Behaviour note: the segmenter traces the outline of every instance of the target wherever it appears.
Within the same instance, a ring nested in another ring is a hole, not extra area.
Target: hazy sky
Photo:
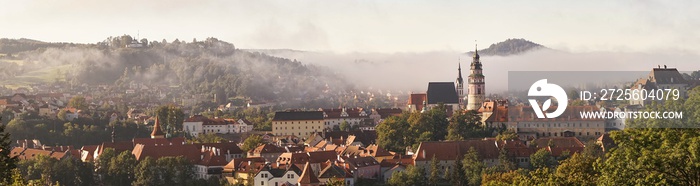
[[[524,38],[557,49],[575,52],[608,51],[621,52],[632,52],[661,50],[680,50],[700,54],[700,8],[698,1],[678,0],[665,2],[655,1],[437,1],[273,1],[264,0],[244,1],[125,0],[113,1],[81,0],[0,0],[0,37],[13,38],[29,38],[47,41],[90,43],[101,41],[110,36],[129,34],[159,41],[163,39],[171,41],[176,38],[190,42],[193,38],[202,39],[212,36],[233,43],[239,48],[287,48],[305,50],[341,52],[388,52],[465,51],[472,50],[476,39],[483,46],[510,38]]]

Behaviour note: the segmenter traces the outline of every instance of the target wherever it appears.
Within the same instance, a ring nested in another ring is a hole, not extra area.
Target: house
[[[374,108],[376,109],[372,109],[372,111],[369,117],[376,122],[373,124],[377,125],[383,121],[385,119],[391,116],[399,116],[403,111],[399,108]]]
[[[428,104],[427,103],[427,94],[423,93],[413,93],[409,95],[408,102],[406,110],[409,112],[419,112],[423,110],[424,105]]]
[[[530,168],[530,156],[535,153],[539,149],[528,146],[525,141],[517,140],[506,140],[502,141],[497,141],[498,148],[507,152],[507,156],[520,168]]]
[[[414,166],[421,166],[428,170],[430,165],[430,160],[434,157],[438,160],[438,164],[441,174],[447,173],[452,170],[456,160],[461,160],[464,154],[466,154],[472,147],[477,152],[479,157],[486,166],[489,167],[494,166],[499,164],[498,158],[500,150],[497,146],[496,140],[490,139],[472,139],[474,140],[458,141],[421,142],[412,157],[414,161]]]
[[[348,171],[348,169],[343,168],[345,167],[338,166],[337,162],[331,162],[329,161],[327,166],[321,170],[319,174],[318,173],[318,178],[320,183],[329,183],[333,181],[337,181],[339,180],[346,184],[344,185],[350,186],[354,185],[355,181],[353,174]]]
[[[266,160],[260,157],[253,157],[251,158],[237,158],[232,160],[224,166],[223,171],[223,176],[228,183],[236,185],[246,185],[251,182],[255,180],[248,180],[252,177],[254,177],[257,172],[262,169],[262,165],[265,165]]]
[[[268,162],[274,162],[278,159],[281,154],[287,152],[287,150],[281,147],[276,146],[271,144],[263,144],[249,151],[248,152],[248,156],[246,157],[258,157],[263,158]]]
[[[202,134],[214,133],[219,134],[240,133],[253,131],[253,123],[245,119],[232,119],[212,118],[208,118],[204,116],[200,115],[195,115],[191,117],[184,120],[183,124],[183,128],[187,134],[191,136],[196,137]]]
[[[360,108],[344,108],[338,109],[318,109],[323,112],[324,122],[324,129],[332,130],[336,126],[338,126],[344,122],[347,122],[350,126],[361,125],[365,123],[365,121],[369,119],[368,115],[365,111]]]
[[[541,119],[537,118],[531,106],[512,106],[508,110],[508,129],[514,130],[523,140],[534,139],[544,137],[581,137],[593,139],[605,133],[605,120],[597,118],[584,118],[579,114],[582,112],[596,112],[600,111],[600,108],[590,105],[586,106],[568,106],[565,112],[557,118]]]
[[[98,145],[84,145],[80,150],[80,157],[81,161],[86,162],[93,162],[94,160],[94,154],[96,150],[98,147]]]
[[[534,141],[537,149],[541,149],[544,148],[551,152],[551,155],[555,157],[559,157],[563,155],[571,155],[575,153],[579,153],[582,152],[585,146],[582,142],[575,137],[553,137],[549,138],[541,138]]]
[[[303,136],[308,135],[314,132],[318,132],[324,130],[324,116],[322,111],[284,111],[280,112],[276,112],[274,117],[272,121],[272,133],[275,135],[292,135]]]
[[[302,172],[302,174],[297,181],[299,186],[316,186],[320,185],[320,182],[318,178],[315,173],[311,170],[309,163],[306,163]]]
[[[381,175],[380,170],[381,170],[380,163],[376,161],[373,157],[367,157],[351,156],[349,157],[344,157],[341,159],[342,165],[349,170],[353,174],[356,179],[379,179]]]
[[[278,166],[274,166],[278,164],[265,164],[255,176],[254,179],[255,181],[254,186],[278,186],[287,183],[297,185],[298,181],[302,174],[302,169],[293,164],[289,165]]]
[[[632,91],[645,92],[648,94],[653,91],[668,89],[673,90],[678,90],[678,94],[680,99],[687,98],[688,94],[687,93],[690,89],[692,83],[683,78],[679,71],[675,68],[668,68],[665,64],[662,69],[660,65],[658,68],[653,68],[652,70],[646,78],[641,78],[636,81],[631,88]],[[645,96],[643,97],[637,97],[635,100],[635,97],[629,101],[630,105],[640,105],[642,106],[650,104],[653,100],[662,101],[667,100],[665,99],[660,100],[656,99],[650,99]]]

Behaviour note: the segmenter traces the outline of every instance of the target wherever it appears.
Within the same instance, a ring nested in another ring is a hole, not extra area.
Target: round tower
[[[482,72],[482,65],[480,61],[478,52],[478,48],[475,47],[475,51],[474,53],[473,60],[470,66],[470,74],[468,78],[468,96],[467,110],[478,110],[484,102],[485,98],[485,77]]]

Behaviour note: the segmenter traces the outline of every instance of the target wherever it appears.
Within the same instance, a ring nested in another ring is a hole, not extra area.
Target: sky
[[[53,42],[96,43],[112,36],[127,34],[158,41],[164,39],[171,41],[176,38],[186,41],[215,37],[232,43],[239,48],[274,49],[291,49],[340,53],[367,52],[392,53],[446,51],[471,51],[478,42],[482,47],[510,38],[524,38],[558,50],[581,53],[590,52],[643,52],[672,50],[700,54],[700,6],[698,1],[686,0],[666,1],[632,0],[610,1],[597,0],[587,1],[562,1],[558,0],[528,1],[459,1],[455,0],[435,1],[281,1],[263,0],[247,1],[227,0],[217,1],[153,0],[149,1],[129,0],[112,1],[90,0],[65,0],[61,1],[45,0],[0,0],[0,38],[28,38]]]

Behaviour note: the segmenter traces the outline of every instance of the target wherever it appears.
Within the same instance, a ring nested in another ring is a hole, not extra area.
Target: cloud
[[[370,87],[382,89],[424,92],[427,88],[428,82],[436,81],[453,82],[457,77],[457,71],[458,59],[461,59],[462,69],[462,75],[465,79],[469,74],[469,65],[472,61],[471,56],[463,55],[455,51],[439,51],[416,53],[351,53],[341,54],[321,52],[275,51],[268,54],[287,58],[296,59],[304,63],[326,66],[347,77],[360,88],[365,87]],[[507,90],[509,71],[649,71],[659,65],[665,65],[684,71],[700,70],[696,59],[700,59],[700,54],[681,52],[671,50],[648,52],[627,53],[623,52],[604,52],[572,53],[545,49],[514,56],[482,56],[480,60],[483,64],[487,93],[499,93]],[[637,77],[630,77],[631,82]]]

